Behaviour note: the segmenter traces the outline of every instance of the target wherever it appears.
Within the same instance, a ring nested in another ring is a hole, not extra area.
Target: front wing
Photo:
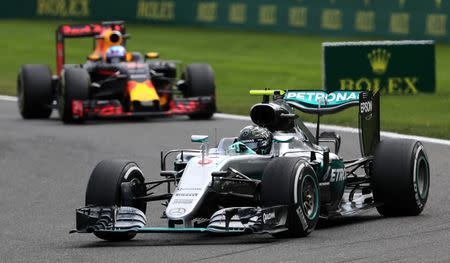
[[[146,227],[146,216],[139,210],[132,207],[116,207],[88,206],[76,210],[76,229],[71,231],[71,233],[116,232],[141,233],[200,233],[204,232],[215,233],[275,233],[286,230],[286,225],[288,206],[277,206],[264,208],[244,207],[237,207],[221,209],[215,213],[211,218],[208,226],[203,228],[193,227]]]
[[[206,112],[209,112],[214,109],[213,97],[194,97],[192,98],[176,98],[171,101],[169,106],[169,110],[165,111],[154,110],[142,111],[125,111],[119,100],[72,100],[72,113],[74,119],[99,118],[129,117],[134,116],[150,117],[156,116],[187,115]]]

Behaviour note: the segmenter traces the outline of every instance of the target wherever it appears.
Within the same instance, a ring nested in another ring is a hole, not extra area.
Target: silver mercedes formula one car
[[[161,180],[146,182],[143,172],[135,162],[123,160],[108,160],[100,162],[92,172],[87,186],[85,206],[76,210],[76,229],[71,232],[92,233],[103,240],[118,241],[130,240],[138,233],[173,232],[252,233],[269,233],[276,237],[304,237],[312,232],[319,219],[350,215],[375,207],[383,216],[409,216],[421,214],[428,197],[430,181],[430,167],[424,147],[419,141],[403,140],[380,140],[379,94],[368,92],[342,91],[333,92],[292,90],[254,90],[251,94],[262,95],[264,101],[253,106],[250,114],[254,125],[244,128],[237,137],[224,138],[213,148],[208,147],[208,136],[192,135],[191,140],[201,145],[199,149],[177,149],[161,154]],[[320,132],[320,116],[336,113],[352,106],[358,106],[360,158],[345,160],[338,154],[342,138],[334,132]],[[164,227],[147,227],[146,206],[148,201],[165,201],[163,216],[169,223]],[[295,114],[294,109],[311,114],[317,114],[317,128],[315,136]],[[152,192],[158,186],[166,186],[168,191],[162,194]],[[167,161],[174,160],[171,168],[167,170]]]

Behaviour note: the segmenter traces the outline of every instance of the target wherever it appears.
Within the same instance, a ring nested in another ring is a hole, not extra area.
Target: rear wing
[[[94,48],[95,49],[96,41],[95,36],[99,35],[104,31],[109,29],[117,31],[120,31],[122,35],[126,35],[125,29],[125,25],[123,21],[113,21],[111,22],[103,22],[99,24],[89,24],[67,25],[61,25],[57,28],[56,33],[56,58],[57,74],[60,75],[62,69],[65,62],[65,44],[64,42],[65,38],[75,38],[94,37]]]
[[[325,115],[326,114],[333,114],[353,106],[357,106],[359,103],[359,97],[361,92],[347,91],[340,91],[329,93],[322,91],[313,91],[291,90],[287,90],[283,98],[288,104],[297,109],[305,113]]]
[[[310,114],[317,114],[317,119],[316,140],[319,136],[320,126],[320,116],[324,115],[337,113],[351,107],[359,106],[358,117],[358,124],[360,147],[362,156],[369,156],[374,154],[375,148],[380,140],[380,96],[379,92],[375,93],[368,91],[338,91],[327,93],[323,91],[299,90],[250,90],[251,95],[263,95],[263,103],[268,103],[270,95],[275,100],[282,100],[290,106],[302,112]]]

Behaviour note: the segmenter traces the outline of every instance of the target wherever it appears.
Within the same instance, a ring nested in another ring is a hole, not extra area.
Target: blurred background
[[[258,102],[260,98],[248,96],[248,90],[257,88],[302,89],[323,89],[323,79],[322,42],[342,41],[426,39],[435,41],[436,89],[434,93],[420,93],[413,95],[383,95],[381,102],[381,129],[391,131],[450,139],[450,36],[448,32],[449,24],[450,2],[441,0],[299,0],[132,0],[5,0],[0,5],[0,30],[2,37],[0,44],[0,95],[15,95],[17,71],[22,63],[47,63],[55,70],[55,30],[60,24],[94,22],[109,20],[125,20],[131,38],[127,43],[127,49],[143,52],[153,51],[160,52],[161,58],[181,60],[185,63],[204,62],[211,64],[216,76],[218,111],[246,115],[252,103]],[[92,49],[92,39],[77,39],[66,42],[67,63],[83,63]],[[323,122],[350,126],[357,126],[356,114],[354,110],[323,118]],[[314,117],[302,116],[306,121],[314,121]]]

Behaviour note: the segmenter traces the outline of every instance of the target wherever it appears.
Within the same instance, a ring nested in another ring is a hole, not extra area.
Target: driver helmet
[[[107,50],[106,55],[106,61],[109,63],[118,63],[126,60],[126,50],[123,46],[119,45],[115,46],[112,46]]]
[[[271,151],[273,137],[272,133],[267,129],[259,126],[254,125],[250,125],[245,127],[241,130],[237,141],[242,143],[246,145],[250,149],[259,154],[267,154]]]

